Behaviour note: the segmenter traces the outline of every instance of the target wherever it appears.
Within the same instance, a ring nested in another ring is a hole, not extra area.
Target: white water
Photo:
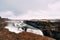
[[[18,23],[16,22],[8,22],[8,24],[5,28],[9,29],[9,31],[17,33],[19,33],[23,31],[25,31],[20,28],[19,31],[17,27],[12,24],[14,23]]]
[[[23,32],[24,30],[20,28],[19,28],[19,30],[18,30],[18,27],[23,27],[23,26],[26,26],[26,24],[24,24],[23,22],[20,22],[20,21],[17,22],[17,21],[15,21],[13,22],[13,21],[12,22],[10,21],[10,22],[8,22],[8,25],[5,28],[9,29],[9,31],[11,31],[11,32],[20,33],[20,32]],[[29,28],[27,29],[27,32],[30,32],[35,34],[38,34],[38,35],[43,35],[43,32],[40,30],[39,29],[35,29],[34,27],[28,25],[27,26],[29,26]],[[31,28],[34,28],[34,29],[31,29]],[[14,24],[14,25],[13,24]],[[17,26],[18,25],[18,26]],[[31,27],[31,28],[30,27]]]
[[[28,32],[29,32],[36,34],[41,35],[43,36],[43,32],[41,30],[37,29],[32,29],[28,28],[27,31]]]

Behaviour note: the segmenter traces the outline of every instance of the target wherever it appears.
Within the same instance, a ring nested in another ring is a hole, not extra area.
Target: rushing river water
[[[43,32],[40,30],[28,25],[24,23],[22,22],[24,21],[14,21],[10,20],[12,21],[5,21],[9,23],[8,24],[5,28],[9,29],[9,31],[17,33],[23,32],[24,30],[20,27],[27,26],[29,27],[26,32],[29,32],[34,33],[39,35],[43,35]],[[18,29],[19,27],[19,31]]]

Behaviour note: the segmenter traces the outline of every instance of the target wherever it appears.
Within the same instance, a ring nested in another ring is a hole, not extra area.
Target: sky
[[[0,16],[5,18],[16,19],[60,19],[60,0],[0,0]]]

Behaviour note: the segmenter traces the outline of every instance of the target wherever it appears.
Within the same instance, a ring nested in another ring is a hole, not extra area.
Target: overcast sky
[[[60,0],[0,0],[0,16],[7,18],[16,19],[60,19]]]

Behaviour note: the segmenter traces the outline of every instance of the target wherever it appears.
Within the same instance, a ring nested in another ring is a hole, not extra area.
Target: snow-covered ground
[[[9,31],[17,33],[23,32],[24,30],[22,28],[19,28],[19,31],[18,28],[16,25],[18,25],[19,26],[18,24],[21,24],[21,21],[20,23],[18,22],[8,22],[8,24],[5,28],[9,29]],[[37,29],[33,28],[35,29],[28,28],[27,31],[28,32],[35,33],[33,34],[43,35],[43,32],[41,30]],[[21,27],[24,25],[20,25],[20,26]],[[14,24],[14,25],[13,26],[13,24]]]

